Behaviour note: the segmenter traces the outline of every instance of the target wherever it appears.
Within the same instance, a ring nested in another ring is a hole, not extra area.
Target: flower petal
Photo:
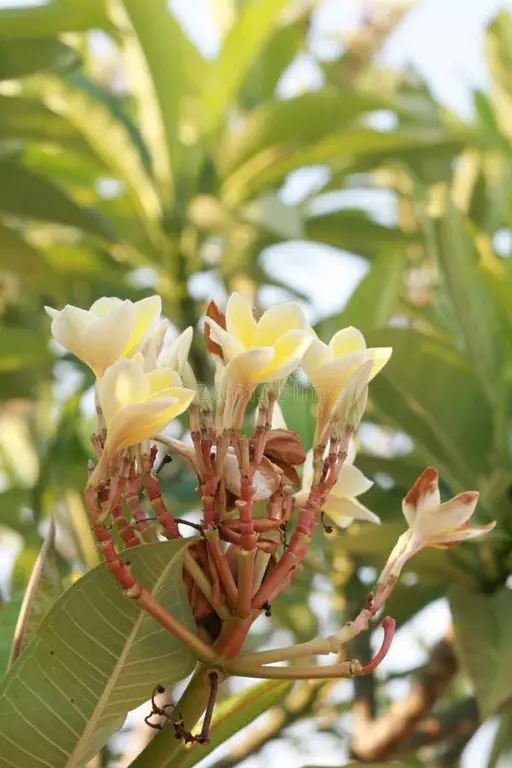
[[[109,453],[117,453],[122,450],[138,443],[161,431],[173,419],[174,400],[156,400],[151,402],[136,403],[125,406],[118,411],[109,425],[107,430],[106,449]]]
[[[253,385],[271,381],[273,377],[271,372],[270,379],[268,376],[269,367],[274,357],[274,349],[271,347],[264,347],[260,348],[255,348],[237,355],[233,357],[227,366],[226,371],[231,380],[241,385]]]
[[[161,391],[172,387],[181,385],[181,380],[179,374],[170,368],[159,368],[147,374],[147,378],[149,382],[151,395],[155,395]]]
[[[227,332],[239,339],[245,349],[250,349],[252,345],[255,331],[257,325],[253,315],[252,307],[249,303],[241,294],[234,292],[229,298],[226,308],[226,328]]]
[[[168,367],[173,368],[179,372],[182,370],[187,361],[193,337],[193,328],[190,326],[180,334],[176,340],[162,351],[158,360],[159,367]]]
[[[123,303],[122,299],[115,297],[102,297],[94,302],[90,308],[89,312],[90,312],[96,317],[102,317],[108,312]]]
[[[99,399],[106,421],[107,425],[112,421],[118,411],[129,403],[144,401],[150,395],[150,386],[147,377],[140,368],[131,361],[124,359],[120,359],[107,369],[102,379],[98,381],[96,385]]]
[[[244,346],[238,338],[230,334],[222,328],[214,321],[210,318],[206,317],[204,322],[210,327],[210,336],[213,341],[221,347],[227,362],[228,362],[245,351]]]
[[[374,362],[369,378],[370,382],[380,371],[389,360],[392,353],[392,347],[386,348],[371,348],[367,350],[367,359]]]
[[[269,381],[286,378],[291,372],[297,368],[312,339],[307,333],[299,329],[295,329],[287,332],[277,341],[274,347],[274,357],[267,373],[268,377],[265,381]]]
[[[366,361],[364,352],[353,352],[345,355],[341,358],[328,361],[317,370],[312,382],[317,392],[319,399],[330,402],[335,401],[348,381]]]
[[[337,525],[344,528],[354,520],[370,522],[380,525],[380,518],[355,499],[335,498],[331,495],[329,495],[322,509],[328,517],[334,521]]]
[[[430,536],[457,530],[467,522],[473,514],[479,498],[479,493],[475,491],[468,491],[462,493],[428,513],[424,512],[422,507],[421,517],[417,522],[417,529],[421,536]]]
[[[313,338],[302,360],[302,367],[310,379],[312,383],[314,383],[317,370],[326,363],[334,358],[332,350],[323,342],[317,338]]]
[[[424,546],[430,546],[444,548],[443,545],[447,545],[451,543],[456,543],[475,538],[488,533],[493,530],[496,525],[495,521],[488,524],[480,526],[470,526],[462,528],[460,530],[442,534],[434,535],[426,540]]]
[[[421,523],[417,519],[418,514],[424,510],[428,513],[429,511],[437,509],[440,504],[440,497],[438,485],[438,473],[436,469],[432,467],[428,467],[424,471],[417,479],[412,487],[403,499],[402,510],[405,518],[411,528],[417,522],[418,526]]]
[[[123,356],[130,356],[134,351],[137,346],[143,342],[151,330],[156,324],[160,316],[162,309],[161,296],[155,295],[138,301],[133,304],[134,312],[134,326],[128,343],[123,351]]]
[[[258,323],[255,330],[253,341],[253,346],[258,347],[273,346],[278,342],[279,338],[289,331],[297,329],[302,330],[306,330],[307,322],[302,309],[298,303],[294,302],[289,302],[276,306],[272,307],[265,311]]]
[[[52,322],[51,327],[51,331],[56,341],[78,357],[84,362],[89,363],[86,356],[87,352],[84,341],[87,330],[94,321],[94,317],[87,311],[70,305],[66,305],[63,310],[57,313]]]
[[[105,369],[121,357],[132,334],[135,318],[133,304],[127,301],[116,305],[102,316],[97,318],[87,330],[85,336],[84,343],[88,357],[87,361],[98,377],[102,376]]]
[[[356,352],[366,351],[366,344],[364,336],[358,329],[350,326],[341,330],[334,334],[329,344],[330,349],[332,350],[336,358],[340,358],[349,353]]]
[[[362,472],[351,464],[344,463],[341,469],[336,482],[329,496],[340,498],[353,498],[358,496],[370,489],[373,485],[373,482],[366,478]]]

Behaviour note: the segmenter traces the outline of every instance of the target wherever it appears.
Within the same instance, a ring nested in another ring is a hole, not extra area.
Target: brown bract
[[[283,429],[274,429],[269,432],[265,447],[264,455],[269,458],[272,462],[282,470],[284,475],[289,483],[294,486],[300,486],[300,478],[295,467],[304,463],[306,459],[306,453],[301,443],[299,435],[295,432],[290,431]]]
[[[224,363],[226,362],[221,346],[212,340],[209,324],[205,322],[204,325],[204,332],[206,347],[208,352],[218,358]],[[210,300],[206,310],[206,316],[218,324],[221,328],[226,329],[226,323],[225,314],[221,311],[213,300]]]

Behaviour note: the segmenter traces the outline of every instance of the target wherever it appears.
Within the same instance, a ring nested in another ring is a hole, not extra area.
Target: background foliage
[[[454,632],[441,638],[425,668],[403,673],[411,689],[397,702],[389,679],[362,680],[359,684],[263,684],[250,692],[236,692],[221,705],[210,751],[266,710],[264,725],[219,758],[217,765],[235,765],[271,739],[296,740],[295,722],[328,735],[326,743],[363,761],[401,759],[409,766],[457,766],[464,746],[485,719],[499,719],[488,768],[512,753],[512,672],[508,663],[512,520],[511,422],[512,352],[512,132],[512,18],[504,11],[491,21],[484,37],[490,89],[474,93],[474,118],[466,122],[437,103],[415,72],[391,72],[376,64],[375,55],[404,12],[371,15],[337,58],[318,62],[324,76],[321,87],[282,100],[275,93],[284,71],[307,46],[312,7],[283,0],[238,0],[218,57],[206,60],[186,36],[164,0],[151,0],[151,11],[137,0],[55,0],[43,6],[0,10],[0,471],[0,538],[4,602],[0,615],[0,667],[6,668],[18,607],[52,514],[57,526],[55,559],[61,587],[47,591],[42,615],[75,576],[98,563],[81,500],[91,421],[89,372],[49,344],[43,305],[89,305],[99,296],[113,294],[135,299],[157,290],[176,329],[199,324],[205,304],[192,285],[212,286],[217,296],[235,287],[258,301],[268,285],[294,295],[293,283],[280,284],[262,251],[273,244],[308,240],[358,255],[368,261],[368,272],[336,315],[321,319],[316,330],[322,337],[349,323],[363,329],[371,345],[393,345],[393,359],[372,387],[357,465],[376,482],[364,501],[383,518],[381,528],[352,526],[344,535],[318,538],[308,566],[261,627],[258,642],[306,639],[341,623],[365,599],[367,567],[380,567],[402,526],[399,500],[427,463],[439,468],[446,496],[474,487],[481,491],[480,522],[498,519],[498,529],[482,544],[419,556],[388,607],[402,627],[439,597],[449,596]],[[343,205],[339,192],[369,188],[388,190],[396,205],[396,222],[386,227],[368,212]],[[171,468],[166,489],[177,513],[194,513],[193,480],[176,460]],[[283,201],[282,188],[295,170],[322,167],[325,179],[293,205]],[[289,426],[311,440],[311,399],[305,387],[301,397],[285,397],[282,404]],[[111,745],[112,751],[128,751],[148,737],[137,718],[131,737]],[[201,379],[211,374],[198,333],[192,356]],[[196,765],[208,752],[192,749],[179,765]],[[110,765],[106,749],[96,765]]]

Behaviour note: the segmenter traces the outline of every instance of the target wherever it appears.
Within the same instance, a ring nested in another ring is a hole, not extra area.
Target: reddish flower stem
[[[178,526],[171,512],[167,510],[160,491],[158,480],[149,472],[143,475],[144,492],[157,518],[162,527],[165,536],[169,539],[181,538],[181,534]]]

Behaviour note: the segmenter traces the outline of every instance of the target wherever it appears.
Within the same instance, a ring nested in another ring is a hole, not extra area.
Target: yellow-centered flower
[[[371,381],[387,362],[392,354],[392,348],[367,348],[364,336],[360,331],[352,327],[348,327],[337,332],[327,345],[316,337],[311,343],[302,361],[302,365],[316,391],[318,397],[321,403],[327,408],[335,403],[348,381],[365,362],[370,360],[374,362],[367,381]]]
[[[251,306],[239,293],[233,293],[229,298],[226,309],[226,330],[210,317],[206,318],[212,340],[221,348],[226,366],[226,372],[231,381],[242,386],[259,384],[286,378],[300,363],[310,343],[311,339],[306,319],[300,306],[294,302],[286,303],[269,309],[264,313],[259,321],[255,320]]]
[[[44,307],[52,319],[51,330],[55,340],[88,365],[100,379],[108,367],[121,358],[129,358],[139,350],[157,322],[161,312],[161,299],[156,295],[136,302],[112,297],[99,298],[87,311],[68,304],[60,311],[50,307]]]
[[[345,528],[354,520],[380,523],[379,517],[360,503],[357,497],[373,487],[373,482],[367,479],[362,472],[353,465],[355,457],[355,447],[351,440],[346,460],[339,473],[337,481],[327,497],[322,509],[327,516],[341,528]],[[313,454],[311,450],[307,456],[303,472],[302,489],[295,497],[296,502],[300,507],[305,504],[309,495],[313,478]]]
[[[147,373],[143,372],[143,356],[139,354],[132,360],[120,359],[107,369],[102,379],[97,382],[97,392],[107,431],[105,450],[110,457],[126,448],[137,444],[161,431],[167,424],[187,409],[195,395],[195,391],[182,387],[179,375],[170,369],[158,369]]]

